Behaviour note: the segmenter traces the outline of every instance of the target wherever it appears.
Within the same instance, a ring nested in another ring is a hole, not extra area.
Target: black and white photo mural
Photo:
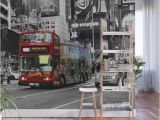
[[[69,23],[71,33],[72,31],[76,32],[76,39],[82,42],[91,42],[93,47],[93,39],[94,39],[95,45],[95,49],[98,49],[99,47],[99,27],[96,23],[100,24],[99,23],[100,18],[103,18],[103,21],[105,25],[105,31],[123,31],[128,30],[128,26],[129,22],[132,22],[134,24],[132,25],[133,29],[131,30],[134,30],[135,8],[135,1],[133,0],[71,0],[71,14],[72,18]],[[72,36],[71,34],[71,38],[72,40]]]
[[[72,10],[75,10],[73,11],[75,12],[72,11],[72,18],[79,19],[89,19],[90,16],[91,18],[92,12],[95,13],[107,12],[107,6],[108,2],[104,0],[72,0],[72,5],[73,3]]]
[[[103,31],[125,31],[132,30],[134,33],[135,11],[135,0],[2,0],[0,5],[2,5],[0,13],[1,21],[0,30],[1,34],[0,45],[0,56],[1,60],[0,66],[1,78],[1,84],[3,84],[10,93],[19,109],[79,109],[79,100],[80,96],[79,87],[85,83],[92,81],[91,85],[95,85],[95,80],[92,80],[92,74],[95,69],[94,63],[99,56],[100,52],[97,55],[95,51],[100,49],[100,20],[102,17],[103,27]],[[104,49],[109,50],[116,50],[128,48],[127,37],[123,38],[123,45],[119,42],[122,37],[118,36],[115,36],[108,40],[109,37],[104,37]],[[126,94],[120,95],[122,94],[115,95],[114,93],[115,98],[111,99],[109,97],[108,101],[119,102],[121,98],[126,100]],[[5,1],[10,1],[11,6],[10,11],[4,7]],[[112,54],[110,57],[114,58],[123,57],[128,57],[128,54],[117,56]],[[100,109],[99,101],[97,101],[97,108]],[[130,22],[132,24],[131,29],[129,26]],[[7,19],[8,15],[10,15],[10,19]],[[43,87],[38,87],[41,83]],[[123,62],[124,62],[124,59],[119,59]],[[88,53],[84,51],[88,49]],[[7,83],[7,80],[11,82]],[[49,88],[55,88],[53,89],[47,89]],[[5,18],[4,20],[1,16]]]
[[[98,0],[75,0],[74,7],[75,5],[75,17],[78,19],[87,19],[90,13],[90,11],[91,13],[94,6],[95,12],[99,12],[100,8],[100,1]]]

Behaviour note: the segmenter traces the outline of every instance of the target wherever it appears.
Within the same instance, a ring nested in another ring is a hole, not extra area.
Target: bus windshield
[[[51,72],[53,69],[53,60],[52,56],[46,55],[39,55],[39,56],[23,57],[21,58],[22,66],[21,70],[24,71],[29,71],[44,72]]]
[[[21,37],[21,42],[50,42],[51,40],[51,34],[49,33],[36,33],[32,34],[23,34]]]

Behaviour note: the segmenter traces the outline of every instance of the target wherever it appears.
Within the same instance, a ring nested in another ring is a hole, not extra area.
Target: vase
[[[137,96],[138,95],[138,91],[139,91],[137,87],[135,85],[134,87],[134,95]]]

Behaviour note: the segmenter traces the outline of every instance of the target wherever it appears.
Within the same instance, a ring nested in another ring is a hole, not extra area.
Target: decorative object
[[[138,82],[136,81],[141,80],[138,78],[142,77],[143,65],[144,67],[145,63],[142,58],[142,57],[137,56],[137,57],[134,58],[133,64],[135,76],[135,77],[134,81],[135,79],[134,83],[135,95],[135,96],[138,95],[138,88],[137,84]]]
[[[140,56],[134,58],[134,63],[133,61],[135,75],[135,80],[136,80],[142,76],[143,67],[145,64],[145,63],[142,58],[143,57],[138,57]]]
[[[16,109],[17,111],[17,106],[16,105],[9,95],[8,94],[7,88],[6,90],[3,85],[0,84],[0,120],[1,120],[3,116],[3,111],[5,116],[6,116],[6,109],[10,109],[11,107]]]

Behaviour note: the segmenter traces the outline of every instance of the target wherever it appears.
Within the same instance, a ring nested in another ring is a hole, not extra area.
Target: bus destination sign
[[[34,46],[30,47],[23,47],[22,50],[23,53],[48,53],[49,52],[49,48],[46,46]]]

